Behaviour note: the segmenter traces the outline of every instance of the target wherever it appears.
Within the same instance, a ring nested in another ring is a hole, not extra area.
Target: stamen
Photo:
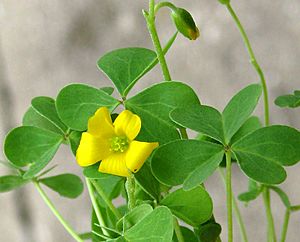
[[[111,151],[116,152],[120,152],[122,153],[128,149],[129,143],[128,138],[124,136],[119,136],[121,137],[116,136],[116,137],[111,138],[110,143],[111,141],[111,145],[110,147]]]

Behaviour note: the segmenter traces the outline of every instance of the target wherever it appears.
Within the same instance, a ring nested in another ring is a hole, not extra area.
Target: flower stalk
[[[78,242],[83,242],[83,241],[80,237],[68,223],[62,216],[58,211],[52,202],[44,191],[41,187],[38,181],[33,181],[33,183],[46,204],[50,209],[63,226],[72,237]]]

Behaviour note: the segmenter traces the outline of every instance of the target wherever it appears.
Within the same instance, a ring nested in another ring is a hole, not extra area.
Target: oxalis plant
[[[233,211],[241,234],[235,241],[248,241],[246,229],[231,187],[231,167],[236,164],[249,181],[249,189],[237,197],[240,201],[249,202],[262,195],[266,216],[267,230],[266,237],[268,242],[285,241],[291,213],[300,210],[300,205],[291,205],[288,196],[278,185],[285,181],[287,175],[284,167],[294,165],[300,160],[300,132],[292,127],[270,123],[268,92],[263,72],[256,59],[246,33],[229,1],[219,0],[228,10],[241,34],[250,58],[250,62],[258,73],[259,81],[248,85],[232,97],[222,112],[200,101],[198,96],[188,84],[173,80],[169,71],[165,55],[173,44],[178,33],[192,40],[199,38],[199,31],[191,15],[188,11],[169,2],[157,2],[149,0],[149,10],[143,12],[155,51],[143,48],[127,48],[114,50],[101,57],[97,63],[99,68],[112,82],[120,98],[113,98],[114,87],[94,87],[84,84],[71,84],[63,88],[55,98],[42,96],[33,98],[31,105],[23,117],[23,125],[10,131],[5,139],[4,150],[7,160],[4,164],[10,168],[12,174],[0,177],[0,192],[7,192],[30,183],[34,185],[47,205],[74,240],[80,242],[87,240],[98,241],[151,241],[155,242],[188,241],[214,242],[219,241],[222,227],[227,229],[228,241],[233,242]],[[83,192],[83,182],[77,175],[67,173],[49,176],[54,167],[49,164],[61,145],[68,145],[83,173],[93,209],[91,216],[91,230],[85,234],[75,231],[56,208],[44,190],[45,185],[63,197],[76,198]],[[227,225],[221,226],[213,213],[213,202],[205,186],[205,180],[215,172],[219,172],[224,181],[226,192]],[[156,29],[155,18],[161,8],[168,8],[176,29],[175,33],[165,45],[161,45]],[[164,81],[155,84],[133,95],[130,94],[132,87],[159,63]],[[286,207],[284,220],[281,231],[275,231],[270,198],[271,191],[277,193]],[[293,95],[280,96],[275,103],[282,107],[300,107],[300,91],[295,91]],[[260,118],[252,115],[262,95],[264,106],[263,123]],[[112,201],[122,195],[126,204],[117,207]],[[187,129],[199,132],[195,138],[188,138]]]

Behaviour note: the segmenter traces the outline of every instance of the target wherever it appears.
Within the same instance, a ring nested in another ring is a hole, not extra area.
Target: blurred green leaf
[[[287,195],[281,188],[273,186],[269,186],[269,188],[273,190],[273,191],[277,193],[283,203],[288,210],[291,206],[291,204]]]
[[[22,122],[23,126],[32,126],[47,130],[57,133],[61,135],[64,133],[60,130],[60,129],[47,119],[40,114],[32,107],[30,107],[26,112],[23,117],[23,121]]]
[[[146,216],[152,212],[153,210],[153,209],[150,205],[146,204],[142,204],[142,205],[136,207],[127,213],[123,218],[118,221],[117,225],[117,229],[120,231],[126,231],[136,224]]]
[[[254,116],[251,116],[241,127],[235,134],[232,138],[230,142],[232,144],[236,142],[240,139],[252,132],[260,128],[262,128],[262,125],[258,117]]]
[[[182,188],[170,193],[162,200],[160,204],[168,207],[172,212],[172,213],[185,222],[193,226],[197,226],[207,221],[211,218],[213,206],[212,201],[209,195],[205,190],[205,189],[199,186],[189,191],[184,191]]]
[[[257,84],[253,84],[248,86],[240,91],[232,98],[223,111],[222,115],[223,119],[224,130],[225,140],[227,144],[232,137],[239,129],[249,117],[254,110],[256,106],[261,95],[262,90],[261,85]]]
[[[143,190],[147,193],[154,199],[157,201],[159,201],[160,197],[160,185],[156,178],[153,175],[151,170],[150,163],[149,161],[146,161],[142,167],[134,176],[139,185],[141,186]]]
[[[38,181],[45,185],[61,195],[61,196],[69,198],[77,198],[83,191],[83,184],[80,178],[77,176],[73,174],[63,174],[55,176],[54,176],[41,179]]]
[[[201,242],[217,242],[218,240],[219,235],[220,235],[222,230],[221,226],[217,223],[213,222],[210,222],[200,226],[198,232],[199,237],[200,241]]]
[[[173,231],[173,216],[169,209],[165,207],[156,207],[153,211],[124,233],[124,237],[127,241],[134,242],[141,242],[139,241],[148,242],[168,242],[172,241]]]
[[[238,198],[240,201],[247,202],[254,200],[259,196],[262,190],[260,186],[258,186],[256,182],[251,179],[249,179],[248,184],[248,191],[246,192],[244,192],[238,195]]]
[[[204,182],[207,178],[213,174],[213,173],[219,166],[222,161],[224,155],[224,151],[221,151],[213,156],[205,162],[204,162],[188,175],[183,184],[183,189],[185,190],[189,190]]]
[[[126,108],[139,115],[142,121],[142,127],[137,139],[139,140],[157,142],[161,144],[180,138],[180,136],[177,130],[177,126],[173,123],[169,117],[169,113],[175,108],[199,104],[198,98],[194,91],[186,84],[179,82],[171,81],[173,82],[167,82],[156,84],[144,90],[133,97],[125,101]]]
[[[72,131],[69,136],[69,140],[72,152],[74,155],[75,156],[76,156],[76,152],[80,143],[81,137],[82,132],[76,131]]]
[[[273,125],[271,126],[262,128],[255,131],[234,143],[232,147],[235,152],[242,153],[252,154],[282,165],[287,166],[293,165],[299,161],[300,161],[300,132],[293,128],[287,126],[277,125]]]
[[[23,126],[14,129],[6,136],[4,147],[4,151],[7,157],[12,163],[18,167],[23,167],[29,165],[29,170],[24,174],[24,178],[30,178],[42,170],[50,161],[52,159],[63,140],[62,136],[52,132],[35,127],[29,126]]]
[[[225,144],[222,120],[222,116],[219,111],[211,107],[203,105],[199,105],[195,106],[190,106],[183,108],[178,108],[172,111],[170,114],[171,119],[178,124],[186,128],[188,128],[204,134],[224,144]]]
[[[294,94],[284,95],[277,97],[275,101],[275,104],[280,107],[286,107],[295,108],[300,106],[300,91],[298,90],[296,90],[295,92],[294,90]]]
[[[42,116],[48,120],[55,126],[59,129],[64,133],[66,133],[68,128],[66,126],[60,119],[57,113],[56,107],[55,104],[55,100],[49,97],[41,96],[39,97],[35,97],[31,102],[32,107]]]
[[[115,85],[121,95],[124,96],[125,91],[132,83],[137,81],[136,79],[156,58],[156,53],[151,50],[143,48],[126,48],[114,50],[106,54],[98,60],[98,65],[99,69],[103,71]]]
[[[108,95],[112,95],[114,91],[114,88],[112,87],[101,87],[100,90],[101,90],[108,94]]]
[[[184,238],[184,241],[187,242],[199,242],[198,238],[197,237],[194,232],[187,228],[183,226],[180,226],[181,232]],[[173,237],[173,242],[178,242],[178,240],[176,235],[174,232]]]
[[[241,168],[249,177],[256,181],[267,184],[278,184],[284,181],[286,177],[286,173],[282,166],[286,166],[293,165],[300,160],[300,132],[293,128],[287,126],[273,125],[274,126],[265,127],[257,130],[242,138],[232,145],[232,147]]]
[[[9,175],[4,176],[0,177],[0,192],[6,192],[11,191],[20,187],[24,185],[30,181],[31,180],[26,180],[19,176]]]
[[[204,164],[209,165],[208,161],[215,161],[210,159],[223,151],[223,146],[204,141],[192,140],[177,140],[164,145],[158,147],[154,152],[151,159],[151,166],[154,176],[162,183],[170,186],[174,186],[182,184],[189,175],[196,169]]]
[[[120,102],[114,98],[103,91],[93,87],[87,85],[81,84],[70,84],[61,90],[57,97],[56,104],[57,111],[60,118],[69,128],[79,131],[83,131],[87,129],[88,119],[95,113],[98,108],[102,107],[106,107],[112,111]]]

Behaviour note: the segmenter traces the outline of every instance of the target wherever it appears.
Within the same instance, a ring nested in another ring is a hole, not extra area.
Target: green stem
[[[173,4],[169,2],[159,2],[159,3],[155,5],[154,14],[156,15],[159,9],[163,7],[167,7],[171,9],[172,11],[176,11],[177,9],[177,7]]]
[[[184,237],[183,237],[181,229],[177,219],[174,217],[173,220],[174,229],[178,242],[184,242]]]
[[[286,209],[284,220],[281,233],[281,237],[280,242],[285,242],[288,228],[290,215],[290,210],[288,209]]]
[[[227,214],[228,232],[228,242],[232,242],[233,240],[233,231],[232,212],[232,195],[231,176],[231,155],[230,151],[227,151],[226,154],[226,184],[227,202]]]
[[[122,218],[122,216],[121,214],[113,204],[111,200],[109,199],[105,193],[102,188],[97,181],[90,179],[92,180],[90,180],[97,192],[109,208],[118,220]]]
[[[148,29],[151,36],[152,41],[155,48],[156,53],[162,70],[165,81],[171,81],[171,77],[170,74],[164,55],[159,38],[157,32],[155,24],[155,2],[154,0],[150,0],[149,3],[149,14],[146,14],[145,12],[145,18],[147,22]]]
[[[86,182],[89,193],[89,194],[92,204],[94,210],[97,218],[100,225],[105,226],[105,222],[102,215],[99,207],[95,196],[93,187],[91,182],[90,179],[86,178]],[[108,236],[110,236],[109,235],[108,231],[107,231],[101,227],[103,234],[103,235]]]
[[[227,8],[235,22],[240,32],[249,55],[251,64],[253,65],[259,76],[263,88],[264,98],[264,103],[265,121],[265,125],[268,126],[269,124],[269,109],[268,92],[266,83],[263,71],[262,70],[256,59],[255,55],[252,48],[248,37],[238,17],[229,2],[229,4],[225,6],[227,6]]]
[[[87,233],[83,233],[79,234],[80,238],[83,240],[88,240],[92,239],[92,234],[93,236],[92,232],[85,232]]]
[[[242,239],[243,242],[248,242],[247,232],[246,229],[241,213],[239,208],[238,205],[237,201],[233,193],[232,194],[233,208],[235,215],[236,218],[240,228],[240,231]],[[223,182],[226,187],[226,179],[224,174],[220,167],[219,169],[219,172]]]
[[[272,213],[271,211],[270,196],[270,192],[268,188],[266,187],[264,187],[263,190],[263,197],[264,203],[266,210],[266,214],[268,222],[268,242],[276,242],[276,235],[275,230]]]
[[[184,139],[188,139],[188,135],[186,129],[185,128],[181,128],[179,129],[181,136],[181,138]]]
[[[295,211],[299,211],[300,209],[300,205],[294,205],[296,206],[291,206],[290,209],[290,211],[294,212]]]
[[[250,57],[250,61],[253,66],[258,74],[260,78],[261,84],[263,89],[264,99],[264,114],[265,126],[268,126],[270,123],[269,104],[268,95],[268,91],[264,74],[260,66],[257,61],[253,50],[248,37],[238,17],[232,7],[230,3],[226,5],[240,32],[247,50]],[[264,199],[265,203],[265,207],[267,215],[268,225],[268,236],[270,241],[276,241],[276,239],[274,227],[274,222],[271,209],[270,202],[270,197],[269,188],[266,187],[263,192]]]
[[[47,195],[41,187],[39,183],[37,181],[33,181],[33,183],[44,201],[51,210],[53,213],[64,227],[73,238],[78,242],[83,242],[83,241],[79,236],[64,219],[55,207]]]
[[[134,177],[135,176],[131,175],[127,178],[126,184],[125,184],[128,197],[128,207],[129,211],[132,210],[135,206],[135,182]]]

